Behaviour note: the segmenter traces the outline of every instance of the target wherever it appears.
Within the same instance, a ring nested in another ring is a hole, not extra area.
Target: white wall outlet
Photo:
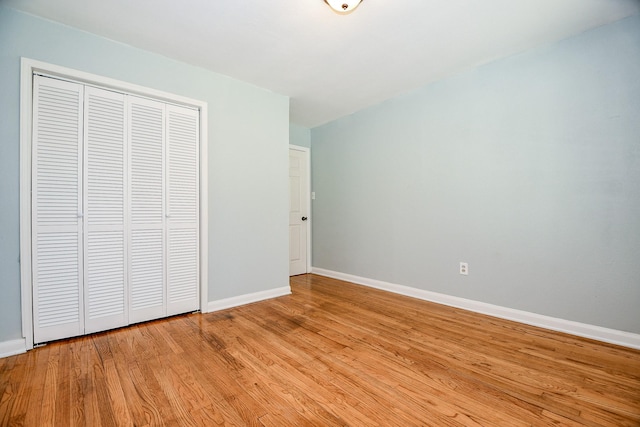
[[[315,200],[315,192],[311,192],[311,199],[314,200]]]
[[[468,275],[469,272],[468,263],[464,262],[460,262],[459,267],[459,273],[462,275]]]

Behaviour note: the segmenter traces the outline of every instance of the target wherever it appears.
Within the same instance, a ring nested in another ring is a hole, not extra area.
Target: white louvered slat
[[[169,184],[169,210],[171,221],[175,223],[197,223],[198,209],[198,153],[199,149],[198,138],[198,116],[196,111],[171,106],[167,108],[168,118],[168,143],[169,157],[168,162]]]
[[[162,224],[164,219],[163,211],[164,201],[163,173],[164,127],[164,104],[131,97],[130,108],[131,182],[131,224]]]
[[[34,105],[34,169],[36,193],[34,198],[37,205],[37,226],[77,225],[78,219],[79,187],[79,142],[79,134],[83,128],[79,119],[82,115],[80,99],[82,88],[81,86],[37,76],[37,87]]]
[[[33,125],[32,216],[33,256],[34,342],[38,343],[83,334],[82,251],[82,225],[79,219],[81,212],[81,177],[82,103],[83,89],[81,85],[34,75]]]
[[[125,95],[92,87],[86,87],[85,92],[85,116],[84,149],[85,207],[85,332],[89,333],[123,326],[128,323],[125,258],[126,249],[125,230],[125,178],[126,120]]]
[[[130,260],[131,264],[130,283],[130,319],[131,323],[162,317],[165,313],[164,262],[163,229],[141,229],[132,231]]]
[[[124,231],[112,231],[108,232],[88,231],[87,236],[85,267],[86,274],[85,279],[86,285],[86,332],[88,333],[122,326],[126,324],[125,292],[124,279],[125,270],[124,247]]]
[[[168,304],[181,306],[186,302],[188,302],[184,309],[185,311],[197,309],[198,288],[198,241],[197,230],[193,229],[171,229],[169,233],[169,242],[170,252],[168,270]],[[194,300],[196,305],[192,306]]]
[[[198,111],[176,106],[167,106],[167,139],[168,227],[169,238],[168,245],[167,289],[167,315],[196,310],[199,306],[199,277],[198,252],[199,192],[199,118]]]
[[[164,316],[166,312],[165,257],[165,224],[164,199],[165,189],[164,185],[165,105],[161,103],[130,96],[129,100],[130,188],[130,225],[131,229],[130,252],[130,322],[139,322]]]
[[[40,233],[36,239],[38,266],[38,283],[37,292],[38,300],[39,328],[53,327],[60,324],[75,323],[79,322],[80,318],[78,291],[78,273],[79,269],[78,258],[78,232],[54,232]]]

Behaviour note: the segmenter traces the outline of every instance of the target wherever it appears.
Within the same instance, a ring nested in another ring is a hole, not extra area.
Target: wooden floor
[[[190,314],[80,338],[53,343],[21,355],[0,359],[0,425],[34,426],[190,425],[201,426],[526,426],[640,426],[640,352],[513,323],[313,275],[291,278],[293,295],[209,314]]]

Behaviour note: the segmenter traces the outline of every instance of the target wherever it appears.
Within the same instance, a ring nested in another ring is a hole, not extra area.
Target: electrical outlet
[[[459,273],[462,275],[468,275],[469,271],[468,263],[464,262],[460,262],[459,269]]]

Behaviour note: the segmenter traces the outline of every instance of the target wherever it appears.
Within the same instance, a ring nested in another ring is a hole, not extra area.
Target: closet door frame
[[[206,102],[117,80],[23,57],[21,61],[20,114],[20,259],[22,330],[26,351],[34,347],[33,324],[32,261],[32,209],[31,204],[32,172],[33,74],[41,74],[52,77],[113,90],[197,109],[199,113],[200,156],[199,181],[199,255],[200,309],[202,313],[208,311],[208,176],[207,129],[208,107]]]

